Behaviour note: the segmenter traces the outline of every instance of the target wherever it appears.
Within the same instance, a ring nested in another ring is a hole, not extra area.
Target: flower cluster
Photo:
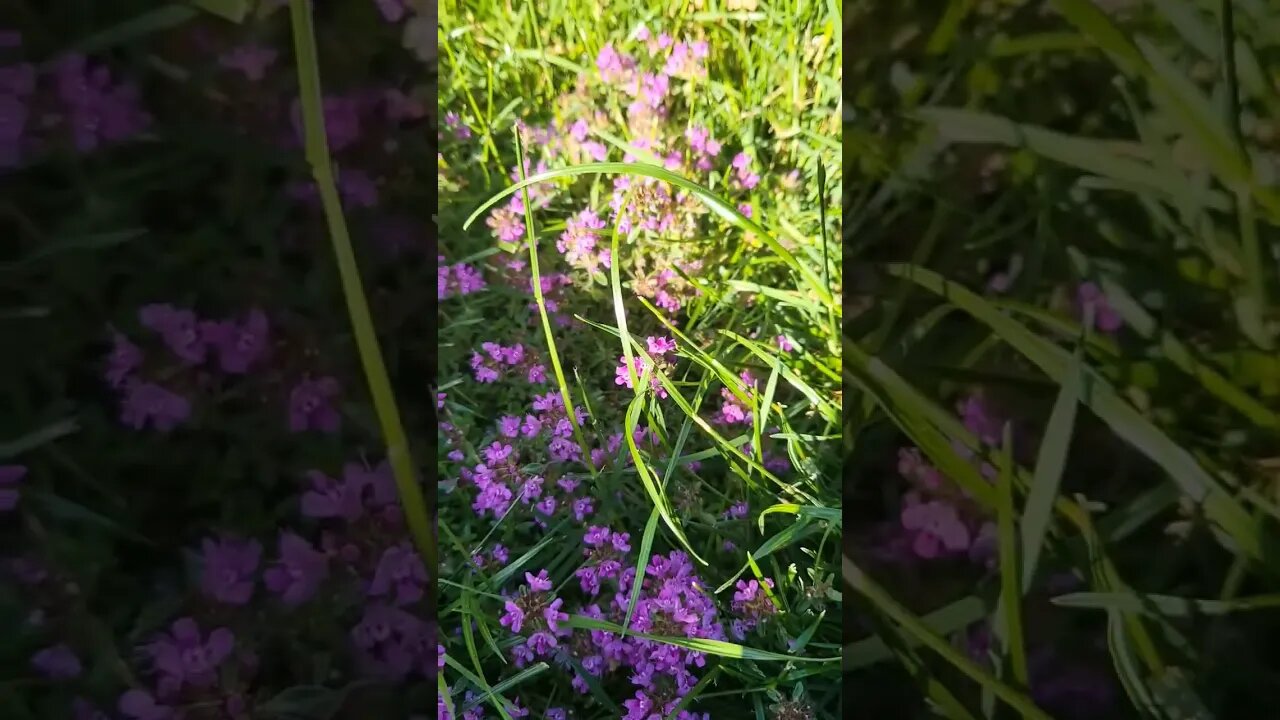
[[[705,656],[699,652],[630,635],[624,636],[604,630],[592,630],[584,636],[574,638],[569,650],[587,672],[598,677],[625,669],[630,671],[629,680],[636,689],[632,698],[624,702],[626,720],[646,720],[652,714],[667,716],[698,681],[692,671],[705,665]],[[662,636],[724,640],[725,632],[718,620],[715,602],[702,588],[688,557],[677,550],[665,555],[654,555],[648,564],[630,626],[638,632]],[[620,578],[618,591],[607,605],[592,604],[581,609],[584,616],[621,623],[625,616],[635,575],[635,568],[628,568]],[[575,672],[573,684],[580,694],[589,691],[586,680]],[[702,716],[683,710],[677,717],[693,719]]]
[[[27,473],[27,467],[19,465],[5,465],[0,467],[0,512],[6,512],[14,510],[18,505],[20,498],[20,491],[18,486]]]
[[[0,66],[0,170],[24,166],[49,150],[66,145],[81,154],[133,138],[150,127],[151,116],[141,108],[137,87],[130,83],[115,82],[108,66],[92,63],[85,55],[73,53],[59,58],[39,69],[31,63],[23,62]],[[16,47],[21,47],[21,36],[11,32],[11,39]]]
[[[745,638],[746,634],[757,626],[764,619],[776,613],[777,608],[768,596],[768,590],[772,590],[774,584],[771,579],[765,578],[762,583],[756,580],[745,581],[741,580],[736,582],[732,608],[741,617],[732,621],[730,626],[732,634],[740,640]]]
[[[531,384],[545,384],[547,380],[545,366],[539,362],[533,352],[527,352],[524,346],[519,343],[509,346],[504,346],[491,342],[485,342],[480,346],[484,353],[473,352],[471,366],[476,382],[491,383],[501,380],[506,372],[513,371]]]
[[[568,620],[568,614],[562,611],[563,599],[554,597],[547,571],[543,569],[535,575],[525,572],[526,585],[521,587],[518,595],[505,601],[504,611],[499,624],[524,638],[524,643],[512,649],[517,667],[523,667],[537,659],[551,657],[560,645],[560,640],[571,635],[571,628],[561,624]]]
[[[630,534],[619,531],[613,531],[603,526],[590,526],[584,537],[586,564],[575,572],[583,591],[593,596],[600,594],[602,580],[617,580],[620,576],[622,561],[630,550]]]
[[[927,463],[917,448],[903,448],[899,450],[898,472],[911,484],[911,490],[904,494],[900,518],[900,525],[913,555],[925,560],[967,552],[974,561],[989,563],[994,542],[994,525],[984,519],[980,509],[963,490],[952,483],[936,468]],[[967,395],[957,406],[965,427],[986,447],[995,448],[1003,442],[1003,422],[996,417],[981,395]],[[970,448],[957,442],[953,448],[962,457],[970,459],[985,478],[993,481],[998,471],[992,466],[980,460]]]
[[[120,394],[120,422],[138,431],[149,425],[160,432],[169,432],[192,417],[192,394],[208,394],[219,378],[230,379],[251,374],[271,362],[271,324],[265,311],[254,307],[241,315],[218,319],[201,318],[191,309],[157,302],[138,309],[139,324],[159,340],[164,353],[146,352],[120,331],[112,331],[112,347],[105,361],[104,376],[109,386]],[[287,427],[294,432],[313,430],[336,432],[341,418],[334,404],[341,391],[337,380],[331,377],[305,374],[292,386],[287,399]]]
[[[451,265],[445,262],[445,256],[438,256],[438,277],[437,284],[439,301],[455,297],[465,296],[483,290],[486,286],[483,274],[478,268],[464,263],[456,263]]]
[[[619,364],[615,371],[615,384],[634,389],[633,382],[641,380],[646,372],[650,373],[648,382],[651,390],[660,398],[667,398],[668,394],[658,373],[669,374],[673,367],[673,362],[665,357],[676,352],[676,342],[667,337],[649,335],[646,339],[646,349],[653,362],[652,368],[649,359],[642,355],[632,355],[632,365],[627,364],[626,356],[619,356]]]

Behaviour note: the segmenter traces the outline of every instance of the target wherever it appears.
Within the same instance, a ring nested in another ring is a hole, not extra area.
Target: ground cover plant
[[[877,717],[1248,718],[1267,716],[1276,701],[1276,529],[1277,366],[1275,136],[1277,41],[1274,7],[1254,2],[957,2],[858,3],[846,17],[845,262],[857,268],[844,330],[846,477],[843,578],[851,599],[844,662],[847,692]]]
[[[707,3],[503,3],[443,2],[440,15],[439,346],[440,717],[707,718],[711,717],[812,718],[841,716],[838,663],[843,596],[838,585],[840,420],[838,331],[842,278],[839,260],[839,8],[824,3],[794,2],[730,10]]]
[[[432,36],[434,15],[411,3],[202,2],[187,5],[70,2],[5,4],[0,13],[0,204],[3,217],[0,408],[0,718],[155,719],[427,717],[435,694],[436,663],[430,530],[423,488],[434,429],[434,297],[431,293],[433,183],[423,169],[435,152]],[[374,316],[384,361],[368,363]],[[364,274],[365,290],[351,293],[353,259]],[[387,412],[388,385],[395,387],[399,419]]]

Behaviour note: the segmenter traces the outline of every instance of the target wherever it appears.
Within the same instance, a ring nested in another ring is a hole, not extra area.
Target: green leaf
[[[1119,436],[1160,466],[1190,499],[1203,505],[1207,516],[1229,535],[1242,551],[1256,559],[1264,557],[1261,525],[1220,482],[1201,467],[1190,453],[1172,440],[1122,398],[1092,369],[1082,365],[1083,402]],[[926,289],[950,301],[990,328],[1002,339],[1061,385],[1072,368],[1071,357],[1066,351],[1029,331],[1026,327],[1001,312],[983,298],[929,270],[894,263],[887,268],[891,274],[910,279]]]

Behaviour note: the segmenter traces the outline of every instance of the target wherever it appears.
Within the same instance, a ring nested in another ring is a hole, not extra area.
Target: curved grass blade
[[[1050,601],[1061,607],[1102,610],[1114,610],[1172,617],[1213,616],[1280,608],[1280,594],[1272,594],[1226,600],[1212,600],[1163,595],[1139,595],[1128,592],[1077,592],[1054,597]]]
[[[634,464],[643,486],[654,505],[654,509],[693,558],[706,567],[708,563],[693,548],[683,530],[671,513],[667,499],[635,441],[635,430],[638,425],[639,414],[643,406],[644,394],[637,394],[629,404],[624,423],[624,436]],[[641,381],[645,384],[653,365],[651,359]]]
[[[932,632],[941,636],[947,636],[963,630],[984,619],[988,613],[986,605],[981,599],[975,596],[968,596],[930,613],[920,617],[921,623]],[[892,658],[892,651],[881,637],[874,636],[846,645],[843,649],[842,672],[849,672],[881,662]],[[904,640],[911,646],[917,646],[919,641],[907,636]]]
[[[504,720],[513,720],[506,708],[510,703],[506,698],[494,693],[493,689],[481,678],[472,673],[459,663],[451,656],[446,653],[445,658],[446,664],[452,668],[473,684],[490,703]]]
[[[1022,517],[1021,528],[1022,565],[1021,574],[1021,593],[1025,594],[1033,581],[1052,517],[1054,503],[1058,496],[1075,422],[1081,389],[1080,359],[1078,353],[1062,384],[1043,436]]]
[[[847,556],[842,556],[843,579],[846,584],[864,597],[881,612],[916,640],[933,651],[959,671],[989,691],[1011,708],[1019,712],[1028,720],[1054,720],[1047,714],[1038,708],[1028,696],[1006,685],[935,634],[916,616],[901,605],[851,561]]]
[[[632,632],[632,636],[716,656],[742,660],[792,662],[823,663],[838,662],[842,658],[836,657],[819,658],[787,655],[751,648],[730,642],[700,638],[670,637]],[[599,630],[620,634],[622,629],[618,624],[577,615],[571,615],[567,623],[571,627],[590,630]]]
[[[840,508],[831,508],[816,506],[809,506],[786,503],[781,503],[770,506],[761,511],[757,519],[760,532],[764,533],[764,520],[767,515],[777,513],[795,514],[803,518],[810,517],[825,520],[836,524],[835,526],[838,530],[842,517]]]
[[[646,524],[639,549],[639,556],[636,566],[635,579],[629,599],[622,627],[624,637],[630,624],[639,596],[649,561],[653,542],[660,514],[658,509],[655,505]]]
[[[997,511],[1000,579],[1001,593],[995,619],[995,635],[1011,665],[1013,677],[1020,687],[1029,687],[1029,676],[1023,628],[1019,566],[1020,554],[1014,517],[1012,443],[1012,433],[1010,425],[1006,423],[1004,427],[1000,470],[997,482]]]
[[[1262,559],[1263,543],[1260,524],[1189,452],[1177,444],[1110,388],[1104,379],[1087,366],[1081,366],[1084,385],[1089,391],[1081,400],[1119,436],[1160,466],[1179,486],[1185,495],[1204,506],[1206,514],[1250,557]],[[890,274],[909,279],[961,308],[994,331],[998,336],[1061,385],[1071,369],[1070,355],[1066,351],[1036,335],[1021,324],[1001,312],[980,296],[930,270],[893,263],[888,268]]]
[[[461,712],[465,713],[474,708],[490,696],[502,697],[502,693],[548,670],[550,666],[543,662],[537,662],[511,677],[504,680],[493,686],[487,695],[474,698],[462,705]]]
[[[598,474],[594,463],[590,461],[591,449],[584,437],[574,406],[561,362],[547,309],[542,287],[538,255],[538,238],[533,221],[532,206],[526,185],[519,186],[523,193],[523,202],[531,284],[536,304],[538,308],[548,352],[560,392],[566,416],[571,425],[574,436],[582,454],[582,460],[594,481]],[[513,128],[517,152],[519,177],[525,178],[525,157],[519,128]]]
[[[690,192],[722,219],[741,230],[760,238],[786,265],[798,273],[808,287],[822,303],[838,313],[839,307],[834,298],[814,271],[801,263],[769,233],[765,229],[707,188],[659,166],[642,163],[591,163],[534,174],[497,193],[484,203],[465,221],[463,228],[467,229],[479,216],[506,197],[536,183],[584,174],[622,174],[648,177],[663,181]]]

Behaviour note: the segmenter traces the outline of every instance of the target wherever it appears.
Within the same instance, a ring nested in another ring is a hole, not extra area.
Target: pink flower
[[[403,19],[407,13],[407,5],[405,0],[375,0],[378,9],[384,19],[390,23],[397,23]]]
[[[1086,281],[1077,287],[1077,312],[1083,320],[1086,308],[1092,308],[1095,327],[1105,333],[1115,333],[1122,327],[1123,321],[1118,312],[1111,306],[1102,290],[1095,283]]]
[[[369,590],[370,596],[380,596],[394,593],[394,601],[397,606],[416,602],[424,596],[428,575],[421,558],[407,542],[386,549],[380,560]]]
[[[18,504],[20,497],[18,485],[28,472],[26,466],[16,465],[0,466],[0,512],[12,511]]]
[[[156,384],[136,381],[127,382],[121,407],[121,423],[139,431],[149,422],[159,432],[169,432],[190,417],[191,407],[187,399]]]
[[[141,350],[122,334],[118,332],[113,332],[113,348],[107,359],[107,366],[105,374],[108,383],[113,389],[118,389],[124,384],[127,377],[140,366],[143,358]]]
[[[207,339],[200,333],[200,325],[194,312],[188,309],[175,307],[168,304],[150,304],[139,309],[139,317],[142,325],[161,334],[164,341],[171,351],[187,364],[196,366],[205,360],[207,349]]]
[[[240,374],[247,372],[250,367],[265,354],[269,339],[269,322],[265,313],[255,308],[250,311],[242,323],[238,323],[232,320],[205,323],[202,333],[212,347],[216,349],[222,370],[227,373]]]
[[[145,648],[159,676],[158,693],[163,698],[177,693],[183,686],[206,687],[214,685],[217,680],[217,668],[229,657],[234,646],[234,636],[230,630],[221,627],[215,629],[204,638],[193,618],[185,617],[173,622],[171,634],[162,634]]]
[[[268,569],[264,574],[265,585],[273,592],[278,594],[286,605],[296,606],[311,598],[328,575],[328,559],[326,555],[314,549],[305,539],[291,532],[282,532],[279,541],[280,560],[278,564]]]
[[[909,502],[903,509],[901,515],[902,528],[916,532],[912,550],[921,558],[931,559],[940,556],[944,552],[962,552],[969,548],[971,540],[970,532],[953,506],[936,500],[927,502]]]
[[[204,539],[202,546],[202,558],[203,564],[201,583],[203,592],[214,600],[233,605],[245,605],[250,599],[254,589],[256,574],[262,551],[261,545],[255,541],[241,541],[225,538],[220,540]]]
[[[241,71],[250,82],[259,82],[265,75],[266,71],[276,60],[279,52],[274,48],[252,44],[235,47],[219,57],[219,64],[226,68]]]
[[[60,680],[77,678],[82,672],[81,662],[74,652],[66,644],[59,644],[43,649],[31,657],[31,665],[43,675],[49,679]]]
[[[329,433],[337,432],[340,422],[340,414],[333,404],[341,389],[337,380],[331,377],[326,376],[314,380],[309,378],[300,381],[291,391],[289,407],[289,426],[292,432],[302,432],[313,429]]]

